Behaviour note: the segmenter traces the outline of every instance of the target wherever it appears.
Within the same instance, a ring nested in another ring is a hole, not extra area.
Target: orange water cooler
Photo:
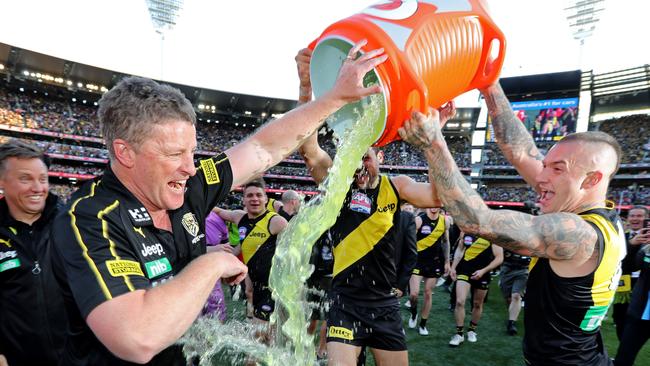
[[[310,46],[313,50],[310,72],[314,93],[318,98],[333,86],[341,66],[353,44],[363,39],[369,41],[361,52],[383,47],[389,59],[370,72],[364,77],[364,84],[379,83],[382,87],[383,100],[380,117],[373,132],[376,136],[375,146],[382,146],[399,138],[397,131],[413,110],[427,111],[430,106],[436,108],[466,91],[486,86],[494,82],[498,77],[505,56],[505,37],[489,17],[483,0],[440,0],[418,1],[399,1],[382,1],[365,9],[361,12],[331,25]],[[367,99],[348,105],[338,111],[336,116],[328,123],[340,136],[358,115],[358,111],[367,106]]]

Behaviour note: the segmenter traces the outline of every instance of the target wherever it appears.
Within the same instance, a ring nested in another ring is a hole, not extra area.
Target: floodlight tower
[[[578,119],[576,127],[576,132],[586,131],[588,127],[591,110],[591,86],[593,82],[593,70],[583,71],[585,67],[583,58],[585,41],[592,36],[599,21],[601,16],[605,9],[605,0],[566,0],[568,6],[564,9],[568,23],[574,37],[579,43],[579,65],[582,72],[580,91],[580,99],[578,110]]]
[[[567,13],[567,19],[572,30],[574,38],[579,41],[582,46],[586,39],[592,35],[600,18],[600,14],[605,10],[605,0],[567,0],[569,6],[564,9]]]
[[[146,0],[148,9],[154,29],[160,36],[160,79],[163,80],[164,64],[164,49],[165,33],[171,31],[176,24],[176,22],[183,8],[184,0]]]

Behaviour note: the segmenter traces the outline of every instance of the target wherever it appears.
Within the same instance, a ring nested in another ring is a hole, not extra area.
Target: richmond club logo
[[[190,212],[184,214],[181,221],[182,225],[188,233],[195,237],[196,237],[199,231],[199,227],[198,222],[194,214]]]

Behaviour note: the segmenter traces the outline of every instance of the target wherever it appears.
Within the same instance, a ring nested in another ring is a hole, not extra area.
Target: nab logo
[[[145,263],[145,267],[147,274],[150,279],[161,275],[171,271],[172,267],[168,259],[166,257],[157,260]]]
[[[154,244],[149,246],[143,243],[142,244],[142,248],[141,252],[144,258],[145,257],[155,254],[155,255],[160,256],[160,255],[165,253],[162,245],[159,243]]]
[[[378,207],[377,210],[377,211],[381,213],[390,212],[394,211],[396,209],[396,205],[395,203],[391,203],[382,207]]]
[[[134,209],[129,209],[128,211],[134,222],[139,223],[150,221],[151,221],[151,217],[149,215],[147,211],[144,207],[140,207],[142,208]]]

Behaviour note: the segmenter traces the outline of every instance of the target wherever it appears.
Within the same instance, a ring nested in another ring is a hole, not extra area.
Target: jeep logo
[[[385,206],[381,207],[378,207],[377,210],[378,212],[382,213],[394,211],[396,208],[396,204],[394,203],[390,203]]]
[[[266,238],[267,236],[267,234],[263,232],[253,232],[249,234],[249,237],[253,237]]]
[[[143,243],[142,244],[142,248],[141,252],[144,258],[145,257],[155,254],[156,255],[160,256],[160,255],[165,253],[163,248],[161,244],[159,243],[154,244],[149,246]]]

